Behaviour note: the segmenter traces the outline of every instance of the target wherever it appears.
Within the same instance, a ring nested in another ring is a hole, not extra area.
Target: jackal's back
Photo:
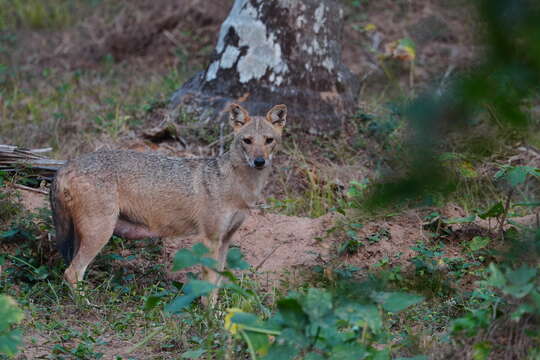
[[[150,231],[163,236],[175,234],[185,234],[193,232],[197,226],[199,212],[217,199],[224,190],[220,186],[221,178],[226,176],[226,166],[222,165],[218,159],[206,158],[176,158],[130,151],[100,151],[85,155],[70,162],[58,172],[51,196],[56,219],[67,218],[89,213],[117,212],[117,216],[131,223],[142,224]],[[72,253],[78,246],[75,239],[74,244],[67,253]],[[56,222],[61,225],[63,221]]]

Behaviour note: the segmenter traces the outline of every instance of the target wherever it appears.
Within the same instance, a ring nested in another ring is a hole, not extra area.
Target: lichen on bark
[[[341,57],[342,20],[343,13],[337,0],[285,0],[275,1],[253,0],[236,0],[228,16],[221,27],[216,46],[207,69],[197,74],[175,93],[171,102],[172,106],[198,115],[203,121],[220,120],[224,110],[231,102],[239,102],[253,113],[263,113],[277,103],[286,103],[289,107],[290,119],[308,130],[316,132],[336,128],[345,117],[354,111],[358,86],[357,78],[342,64]]]

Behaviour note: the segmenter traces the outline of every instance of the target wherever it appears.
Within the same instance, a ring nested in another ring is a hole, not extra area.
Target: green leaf
[[[268,354],[262,359],[267,360],[293,360],[298,355],[300,351],[295,347],[289,344],[279,343],[279,338],[270,348]]]
[[[385,293],[379,293],[376,300],[381,303],[383,307],[386,311],[393,312],[399,312],[405,309],[410,306],[414,305],[423,301],[425,297],[421,296],[407,293],[395,292],[389,292]]]
[[[203,257],[201,258],[200,259],[200,265],[213,269],[217,269],[218,265],[218,263],[215,259],[207,257]]]
[[[22,331],[17,329],[0,335],[0,354],[5,354],[9,356],[15,355],[18,351],[18,347],[22,342]]]
[[[475,343],[473,346],[473,352],[472,356],[473,360],[485,360],[489,359],[489,355],[491,352],[492,348],[492,344],[488,341],[483,341],[481,342]]]
[[[200,258],[194,256],[192,252],[187,249],[180,249],[175,255],[173,260],[173,264],[172,271],[176,271],[184,269],[189,267],[194,266],[200,263]]]
[[[152,309],[157,306],[157,305],[161,299],[161,297],[160,296],[156,296],[150,295],[146,300],[143,309],[145,310],[143,311],[148,311]]]
[[[289,326],[295,328],[303,329],[307,322],[307,317],[298,301],[294,299],[289,298],[287,299],[278,300],[277,307],[282,318],[284,323]]]
[[[20,230],[17,228],[15,229],[13,229],[0,233],[0,239],[7,239],[11,238],[17,234],[18,234]]]
[[[179,296],[175,298],[169,303],[165,306],[164,310],[170,313],[175,314],[179,313],[191,304],[194,300],[198,298],[199,297],[192,294],[188,294],[188,295]]]
[[[270,345],[270,341],[268,335],[243,329],[240,330],[241,335],[244,339],[249,345],[248,346],[254,350],[257,354],[263,356],[267,354],[269,350]]]
[[[458,162],[457,166],[460,173],[463,177],[470,178],[474,178],[478,177],[478,173],[475,169],[472,163],[463,160],[463,161]]]
[[[251,290],[247,290],[240,286],[236,284],[232,283],[227,283],[220,286],[220,287],[224,289],[228,289],[240,295],[245,298],[248,298],[253,296],[253,292]]]
[[[533,201],[529,202],[522,202],[513,204],[513,206],[517,206],[534,207],[540,207],[540,201]]]
[[[217,264],[217,260],[207,257],[202,257],[209,252],[208,248],[201,243],[197,243],[191,249],[182,249],[177,252],[173,260],[173,264],[172,271],[176,271],[184,269],[193,266],[198,265],[202,265],[211,268],[216,268]]]
[[[310,339],[306,338],[305,331],[307,329],[303,329],[285,328],[281,333],[278,340],[296,347],[298,349],[307,348],[310,344]]]
[[[377,306],[371,304],[363,305],[365,304],[350,303],[336,309],[336,315],[341,319],[347,321],[352,324],[358,325],[362,322],[365,322],[370,329],[374,332],[378,332],[382,327],[383,324],[381,315]]]
[[[403,357],[397,358],[394,360],[428,360],[428,357],[424,355],[416,355],[418,356],[410,357]]]
[[[506,175],[508,169],[507,167],[503,167],[495,173],[494,178],[496,180],[498,180],[505,176],[505,173]]]
[[[320,354],[315,352],[311,352],[305,355],[304,360],[325,360],[325,358]]]
[[[358,308],[359,313],[362,318],[367,324],[370,329],[374,332],[377,332],[382,329],[383,323],[381,315],[378,309],[375,305],[360,305]]]
[[[302,306],[305,313],[307,313],[312,321],[323,317],[327,314],[332,310],[332,298],[331,294],[323,290],[315,288],[310,288],[303,302]]]
[[[503,288],[506,284],[506,279],[501,271],[494,263],[490,263],[489,268],[488,266],[489,276],[486,283],[490,286],[492,286],[498,288]]]
[[[232,317],[230,319],[231,324],[238,324],[236,327],[242,337],[248,345],[250,351],[254,351],[261,356],[267,355],[270,345],[269,334],[276,335],[280,331],[270,324],[262,321],[256,316],[252,314],[243,312],[234,312]],[[225,323],[226,328],[233,328],[236,326],[227,325],[227,317]]]
[[[202,280],[191,280],[190,282],[186,284],[184,291],[186,294],[190,294],[198,296],[206,295],[207,294],[217,287],[216,285],[206,281]]]
[[[232,324],[233,323],[258,327],[260,322],[256,315],[250,313],[242,312],[235,312],[231,319]]]
[[[512,283],[516,285],[524,285],[531,281],[537,274],[537,270],[526,265],[522,265],[521,267],[515,270],[511,270],[507,271],[506,276],[508,280]]]
[[[491,239],[487,237],[476,236],[469,242],[468,246],[470,250],[474,252],[479,250],[487,246],[491,240]]]
[[[522,298],[528,295],[534,287],[534,283],[527,283],[529,284],[519,285],[509,285],[505,287],[502,289],[505,294],[510,295],[517,298]]]
[[[195,256],[201,257],[209,253],[209,249],[202,243],[196,243],[196,244],[192,246],[192,251]]]
[[[530,294],[531,295],[531,299],[534,304],[536,307],[537,311],[540,315],[540,294],[537,290],[533,290]]]
[[[535,312],[535,308],[532,305],[528,304],[521,304],[511,315],[511,319],[514,321],[519,321],[524,314],[533,313]]]
[[[24,317],[23,311],[19,308],[17,304],[11,297],[4,295],[0,295],[0,332],[8,330],[12,325],[20,323]]]
[[[530,167],[526,166],[517,166],[510,168],[510,169],[506,174],[506,179],[511,187],[515,187],[522,184],[526,181],[527,175],[532,174],[530,175],[534,175],[534,169]]]
[[[33,278],[36,280],[42,280],[46,279],[49,275],[48,267],[44,265],[43,265],[38,268],[34,270],[34,273]]]
[[[459,318],[452,321],[451,326],[451,332],[454,334],[458,334],[464,331],[468,336],[473,335],[475,334],[478,327],[478,325],[474,318],[470,316],[466,316],[466,317]]]
[[[244,259],[244,256],[240,250],[239,248],[233,247],[228,251],[227,258],[227,266],[229,269],[233,269],[244,270],[249,269],[250,265],[251,264],[247,263]]]
[[[455,224],[470,223],[475,221],[476,217],[476,215],[471,215],[466,217],[456,218],[447,219],[443,220],[444,223],[450,225]]]
[[[201,357],[201,356],[207,351],[203,349],[199,349],[197,350],[193,350],[187,351],[181,354],[181,358],[184,359],[197,359]]]
[[[373,348],[374,349],[370,349],[371,355],[372,356],[371,359],[374,360],[391,360],[391,353],[389,348],[385,348],[381,350],[377,350]]]
[[[357,343],[351,344],[340,344],[333,347],[329,360],[360,360],[365,358],[369,355],[364,346]]]
[[[213,284],[206,281],[198,280],[191,280],[184,288],[185,295],[176,297],[170,303],[165,306],[165,311],[171,313],[179,313],[187,307],[196,299],[204,295],[206,295],[216,288],[216,285]]]
[[[17,353],[17,347],[22,343],[22,331],[18,329],[10,330],[12,326],[21,322],[24,316],[23,311],[19,308],[17,304],[11,297],[4,295],[0,295],[0,352],[9,356],[12,356]]]
[[[482,219],[492,218],[497,217],[503,214],[504,212],[504,207],[502,203],[503,202],[497,202],[497,203],[490,207],[489,209],[482,213],[478,214],[478,216]]]

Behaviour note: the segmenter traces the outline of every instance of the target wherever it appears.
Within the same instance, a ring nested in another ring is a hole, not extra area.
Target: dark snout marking
[[[254,162],[255,167],[261,169],[259,168],[263,168],[265,164],[265,159],[262,157],[257,157],[256,159],[255,157],[253,164]]]

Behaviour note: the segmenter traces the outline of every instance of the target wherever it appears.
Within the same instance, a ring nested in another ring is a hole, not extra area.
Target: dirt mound
[[[380,220],[366,224],[358,233],[358,238],[362,241],[363,245],[354,254],[344,257],[347,263],[361,267],[368,267],[372,266],[386,258],[394,262],[404,263],[409,259],[414,256],[415,252],[411,248],[416,242],[424,237],[423,231],[420,219],[417,214],[412,213],[397,217],[390,220]]]
[[[255,213],[249,216],[233,237],[232,245],[240,248],[245,255],[248,262],[258,271],[278,273],[299,265],[315,265],[319,260],[327,257],[329,253],[329,244],[317,240],[325,236],[326,230],[332,226],[336,215],[330,214],[314,219],[303,217],[288,216],[268,213],[264,214]],[[194,244],[202,240],[197,237],[185,237],[164,240],[164,257],[170,260],[178,250]]]

